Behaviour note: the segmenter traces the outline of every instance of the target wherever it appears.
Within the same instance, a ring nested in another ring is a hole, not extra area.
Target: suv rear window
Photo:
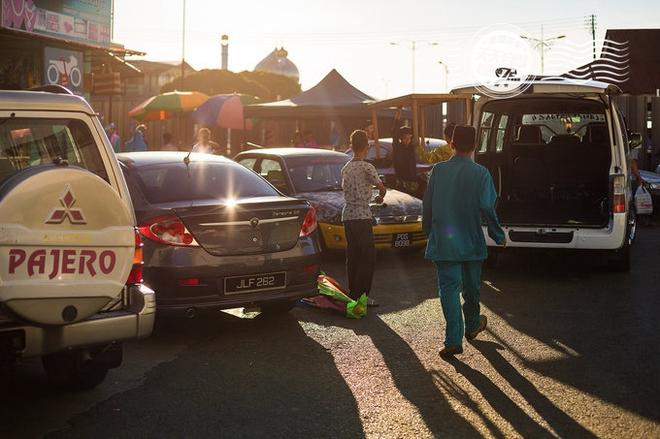
[[[137,168],[136,179],[141,190],[149,203],[154,204],[190,200],[213,199],[234,199],[267,196],[278,196],[278,192],[264,179],[242,166],[234,163],[196,163],[192,162],[187,170],[185,163],[171,163],[159,165],[150,165]]]
[[[71,165],[87,169],[107,181],[108,176],[97,146],[88,126],[84,121],[77,119],[6,118],[0,118],[0,183],[23,169],[52,163],[59,159],[66,160]]]

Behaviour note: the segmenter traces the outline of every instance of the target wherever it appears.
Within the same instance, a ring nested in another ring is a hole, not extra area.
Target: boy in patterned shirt
[[[375,249],[372,225],[372,216],[369,204],[373,195],[373,185],[378,188],[379,194],[374,201],[381,204],[386,193],[386,189],[379,177],[375,167],[364,160],[368,152],[368,137],[366,132],[362,130],[355,130],[350,137],[351,148],[355,157],[342,168],[342,188],[344,192],[345,204],[342,213],[342,221],[344,225],[347,243],[346,256],[346,267],[348,279],[348,286],[351,297],[356,299],[363,294],[369,295],[375,266]],[[369,299],[368,306],[378,306],[374,299]]]

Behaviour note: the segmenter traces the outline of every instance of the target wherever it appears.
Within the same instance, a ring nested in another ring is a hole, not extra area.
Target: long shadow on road
[[[425,367],[409,344],[403,339],[372,309],[368,316],[359,321],[353,321],[340,318],[335,314],[311,311],[298,314],[299,318],[324,326],[337,326],[352,330],[359,336],[368,336],[382,356],[386,366],[400,394],[416,408],[428,428],[435,437],[479,437],[478,431],[452,409],[447,400],[434,382],[433,377]],[[360,353],[356,353],[355,361],[361,361]]]
[[[252,320],[221,316],[191,320],[173,320],[160,329],[157,337],[184,333],[191,338],[191,347],[176,359],[153,369],[142,386],[115,396],[70,421],[71,428],[48,436],[53,438],[116,437],[216,437],[239,438],[312,437],[357,438],[364,436],[355,400],[335,365],[332,356],[320,345],[306,335],[296,320],[290,316],[273,319],[258,317]]]
[[[571,386],[600,399],[656,421],[660,420],[660,322],[656,316],[660,305],[660,272],[657,268],[660,229],[643,229],[639,235],[633,253],[633,268],[630,273],[611,273],[599,268],[598,262],[586,256],[511,255],[497,270],[487,270],[483,275],[499,292],[489,288],[482,289],[482,301],[489,309],[507,322],[515,331],[542,343],[559,354],[548,360],[529,358],[523,347],[509,334],[493,334],[500,343],[517,355],[526,367]],[[522,386],[537,402],[539,395],[532,391],[496,351],[484,349],[483,353],[502,375],[514,379],[513,386]],[[561,422],[559,414],[552,410],[547,414]],[[545,408],[550,408],[546,401]]]
[[[505,347],[493,342],[476,340],[471,343],[487,360],[491,365],[534,409],[553,429],[561,437],[576,437],[587,438],[595,436],[556,406],[544,395],[509,362],[500,352]],[[521,409],[497,386],[487,377],[480,372],[459,361],[457,358],[451,361],[457,371],[467,378],[481,393],[500,415],[509,421],[523,437],[555,437],[544,428],[538,424]]]

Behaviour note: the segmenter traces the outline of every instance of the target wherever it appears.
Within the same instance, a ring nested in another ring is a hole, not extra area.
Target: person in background
[[[112,146],[115,153],[121,152],[121,139],[117,133],[116,126],[113,122],[107,125],[105,130],[108,138]]]
[[[162,151],[178,151],[178,150],[177,146],[172,143],[172,134],[168,132],[166,132],[162,135],[163,140],[161,148]]]
[[[316,140],[311,130],[305,130],[303,133],[302,143],[298,146],[303,147],[315,148],[319,147],[319,145]]]
[[[367,120],[365,126],[365,130],[367,134],[369,142],[370,146],[371,145],[375,144],[376,136],[374,123],[370,120]]]
[[[400,126],[401,120],[401,111],[400,109],[395,113],[394,125],[392,135],[392,153],[393,165],[397,181],[396,185],[398,189],[408,193],[417,193],[419,190],[419,178],[417,174],[416,155],[416,143],[413,139],[413,133],[410,127],[404,126]]]
[[[192,148],[192,152],[200,153],[217,154],[226,155],[227,154],[226,150],[222,153],[219,145],[215,142],[211,140],[211,131],[207,128],[200,128],[197,134],[197,141]]]
[[[486,316],[480,314],[480,291],[482,263],[487,257],[487,248],[482,227],[482,216],[486,222],[489,237],[499,245],[506,246],[506,238],[497,218],[495,210],[497,195],[492,178],[488,170],[471,159],[475,146],[475,128],[468,126],[456,126],[452,136],[452,144],[455,154],[450,160],[436,164],[433,168],[423,202],[423,229],[428,237],[425,257],[435,263],[437,268],[439,294],[446,325],[444,348],[439,352],[442,357],[463,353],[462,343],[464,336],[470,341],[486,328],[487,322]],[[461,312],[461,289],[464,301]]]
[[[140,124],[135,129],[133,136],[124,146],[124,151],[129,152],[133,152],[148,151],[148,145],[146,141],[145,136],[147,129],[146,125]]]
[[[379,177],[375,167],[364,160],[368,151],[368,140],[366,132],[362,130],[355,130],[350,137],[350,146],[354,154],[353,158],[342,169],[342,188],[344,193],[345,203],[342,213],[342,221],[344,225],[347,243],[346,254],[346,266],[349,292],[352,298],[357,299],[363,294],[369,296],[371,288],[375,264],[375,248],[372,224],[372,214],[369,204],[373,195],[373,185],[378,188],[379,194],[374,201],[378,203],[382,203],[386,193],[386,189]],[[373,299],[369,298],[368,306],[378,306]]]
[[[331,121],[330,126],[330,137],[329,135],[330,142],[330,146],[331,144],[333,150],[337,150],[340,146],[341,139],[341,135],[337,127],[337,123],[335,121]]]

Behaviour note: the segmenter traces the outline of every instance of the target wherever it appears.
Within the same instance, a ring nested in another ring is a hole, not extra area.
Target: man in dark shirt
[[[416,165],[416,142],[413,141],[413,134],[411,128],[404,126],[400,126],[401,120],[401,112],[400,110],[395,114],[394,126],[392,135],[393,157],[393,165],[397,179],[397,185],[407,186],[413,183],[417,183],[418,179]]]

